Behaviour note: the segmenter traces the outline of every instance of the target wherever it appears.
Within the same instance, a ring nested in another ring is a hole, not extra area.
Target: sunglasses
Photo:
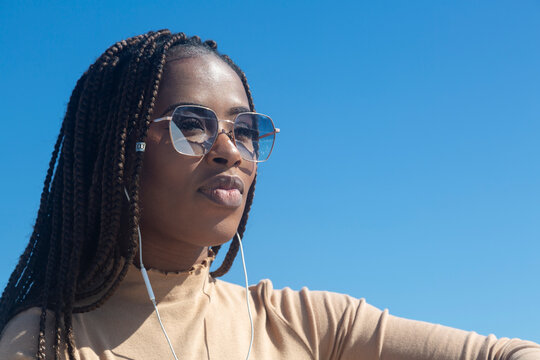
[[[280,130],[274,126],[272,119],[265,115],[253,112],[245,112],[237,114],[234,120],[218,120],[216,113],[212,110],[203,106],[191,105],[182,105],[175,108],[171,116],[166,116],[153,120],[153,122],[170,121],[169,131],[172,143],[176,151],[184,155],[193,156],[203,156],[209,152],[218,136],[222,133],[226,134],[236,146],[242,158],[251,162],[262,162],[268,159],[273,148],[275,140],[275,136]],[[224,128],[219,132],[219,122],[225,123],[228,131]]]

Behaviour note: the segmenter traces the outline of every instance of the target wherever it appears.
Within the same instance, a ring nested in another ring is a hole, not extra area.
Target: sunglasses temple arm
[[[268,133],[262,135],[257,138],[259,139],[270,136],[276,134],[280,132],[280,129],[276,128],[275,131]]]

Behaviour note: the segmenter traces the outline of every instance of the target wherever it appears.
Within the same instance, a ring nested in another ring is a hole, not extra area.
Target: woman
[[[530,342],[488,337],[431,324],[397,318],[348,296],[324,292],[274,290],[267,280],[245,291],[241,287],[215,279],[228,271],[239,249],[253,198],[258,163],[269,157],[277,130],[268,116],[256,113],[244,73],[226,56],[218,54],[215,42],[163,31],[138,36],[115,44],[100,57],[79,80],[73,92],[47,174],[34,232],[2,295],[0,313],[0,359],[203,359],[318,359],[540,359],[540,346]],[[216,271],[208,270],[220,246],[233,237],[224,262]]]

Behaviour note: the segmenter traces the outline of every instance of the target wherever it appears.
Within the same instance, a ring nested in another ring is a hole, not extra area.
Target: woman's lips
[[[206,182],[198,191],[214,202],[225,207],[235,208],[241,206],[243,201],[242,195],[244,190],[244,186],[243,182],[239,177],[235,176],[220,175],[213,178]]]
[[[239,207],[242,203],[242,195],[238,189],[229,189],[231,190],[223,189],[215,189],[211,190],[205,189],[201,189],[200,192],[211,200],[221,205],[228,207]]]

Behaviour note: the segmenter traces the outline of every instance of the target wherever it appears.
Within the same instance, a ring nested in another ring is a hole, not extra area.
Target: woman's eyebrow
[[[160,115],[161,117],[168,113],[169,112],[175,109],[176,107],[184,105],[191,105],[205,107],[205,106],[200,104],[187,102],[178,102],[180,103],[175,103],[167,107],[164,112]]]
[[[240,113],[249,112],[251,112],[252,111],[248,108],[243,106],[239,106],[237,107],[233,107],[228,110],[227,115],[232,116],[236,115]]]
[[[195,103],[187,102],[178,102],[180,103],[176,103],[172,104],[166,108],[164,112],[159,116],[162,117],[166,114],[175,109],[176,107],[184,105],[189,105],[205,107],[204,105]],[[237,107],[233,107],[228,110],[227,113],[228,116],[232,116],[236,115],[240,113],[249,112],[252,110],[248,108],[243,106],[239,106]]]

